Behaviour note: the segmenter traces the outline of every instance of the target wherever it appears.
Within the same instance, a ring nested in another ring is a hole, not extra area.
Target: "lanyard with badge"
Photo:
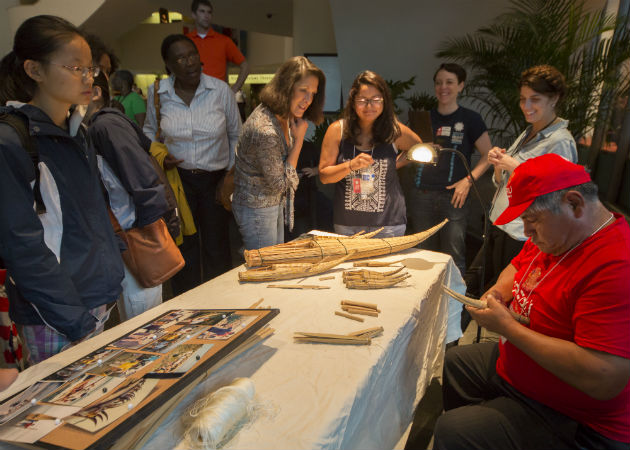
[[[375,174],[374,169],[374,163],[369,166],[352,172],[352,181],[353,193],[357,194],[364,198],[373,193],[374,189]],[[364,151],[365,154],[369,151],[371,157],[373,154],[374,146],[369,150]],[[353,158],[356,157],[357,150],[354,145]],[[360,149],[359,152],[363,152]]]

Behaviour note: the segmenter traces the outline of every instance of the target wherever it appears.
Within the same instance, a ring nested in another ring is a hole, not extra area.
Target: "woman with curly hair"
[[[363,71],[354,80],[344,109],[343,118],[331,124],[323,140],[319,169],[321,181],[326,184],[336,182],[333,208],[335,233],[351,235],[363,230],[372,231],[384,226],[378,237],[403,236],[406,229],[406,212],[405,201],[396,170],[407,162],[406,158],[400,158],[400,154],[421,141],[415,133],[396,119],[389,89],[384,79],[373,71]]]
[[[309,120],[316,124],[322,123],[325,86],[325,74],[306,58],[299,56],[285,61],[279,68],[271,82],[265,86],[260,95],[261,104],[254,110],[245,123],[237,144],[232,209],[247,250],[283,243],[285,221],[292,229],[293,213],[293,197],[299,181],[296,168]]]
[[[520,106],[526,121],[530,124],[507,150],[495,147],[490,150],[488,160],[494,167],[493,183],[498,187],[493,200],[490,212],[490,218],[493,223],[508,205],[507,181],[516,167],[526,160],[548,153],[555,153],[574,163],[577,163],[577,152],[575,140],[567,128],[569,122],[557,116],[557,106],[564,96],[566,89],[565,77],[554,67],[547,65],[541,65],[529,68],[523,72],[519,83],[520,95]],[[527,238],[523,232],[523,220],[519,218],[505,225],[493,226],[490,235],[490,240],[493,244],[493,249],[489,254],[492,258],[492,265],[495,275],[499,274],[521,250]]]

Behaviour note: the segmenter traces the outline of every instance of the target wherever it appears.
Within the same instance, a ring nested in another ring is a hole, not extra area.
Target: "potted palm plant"
[[[515,86],[521,72],[529,67],[540,64],[552,64],[565,75],[569,89],[559,115],[569,120],[569,128],[577,142],[596,127],[605,126],[615,100],[628,89],[630,79],[627,71],[621,70],[621,66],[630,56],[630,35],[627,17],[615,17],[606,13],[605,9],[593,10],[586,8],[584,0],[511,0],[511,10],[495,18],[491,25],[464,36],[451,38],[442,43],[437,53],[438,57],[454,60],[470,68],[471,75],[468,79],[465,94],[480,105],[490,129],[493,141],[500,145],[511,142],[526,125],[518,103],[518,91]],[[614,31],[612,39],[602,39],[602,32]]]

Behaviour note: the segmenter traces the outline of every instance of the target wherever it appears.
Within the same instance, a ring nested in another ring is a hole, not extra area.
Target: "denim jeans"
[[[334,229],[335,233],[350,236],[362,231],[368,233],[376,230],[382,227],[370,226],[349,226],[334,224]],[[373,237],[377,238],[382,238],[402,236],[405,234],[406,224],[398,225],[385,226],[378,234]]]
[[[424,190],[413,187],[408,198],[407,212],[411,219],[411,228],[414,233],[423,231],[436,225],[447,217],[449,221],[440,231],[421,243],[418,247],[424,249],[450,254],[463,277],[465,271],[465,256],[466,248],[465,241],[467,222],[467,218],[469,211],[470,193],[463,207],[459,208],[453,207],[450,202],[453,194],[453,190]]]
[[[253,208],[243,205],[232,203],[232,209],[241,234],[244,246],[246,250],[258,249],[264,247],[278,244],[284,242],[284,210],[283,203],[275,206],[260,208]]]

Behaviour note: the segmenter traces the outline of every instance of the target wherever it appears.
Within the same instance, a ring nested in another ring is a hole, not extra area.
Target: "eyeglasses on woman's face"
[[[184,66],[188,64],[194,64],[199,62],[200,61],[200,57],[199,53],[195,52],[196,53],[191,53],[185,56],[182,56],[174,60],[179,65]]]
[[[360,97],[355,99],[355,102],[356,106],[361,107],[366,107],[372,105],[377,106],[381,106],[385,100],[381,97],[374,97],[369,99],[367,98]]]
[[[51,62],[48,64],[59,66],[71,71],[75,74],[80,74],[83,79],[90,77],[92,78],[96,77],[100,74],[101,68],[98,66],[87,67],[81,66],[73,66]]]

